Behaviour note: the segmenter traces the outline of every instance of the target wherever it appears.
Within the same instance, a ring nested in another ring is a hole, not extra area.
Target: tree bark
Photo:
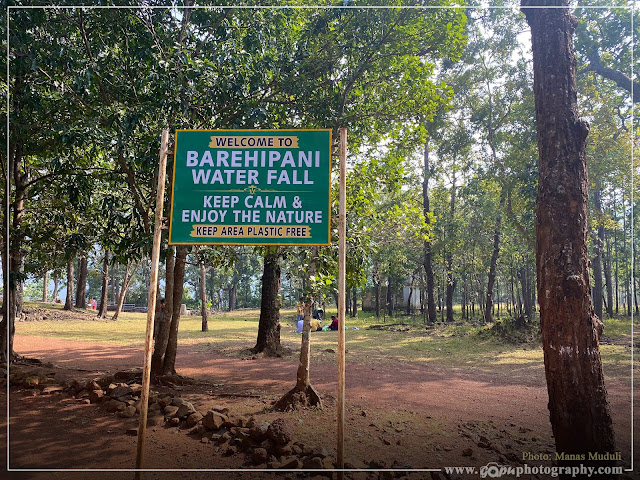
[[[155,339],[154,348],[151,365],[151,373],[154,377],[160,375],[162,372],[163,359],[167,348],[173,310],[173,295],[175,258],[174,251],[174,247],[169,246],[167,252],[165,266],[165,304],[164,319],[160,315],[160,302],[157,302],[156,315],[156,322],[160,321],[158,328],[158,332]]]
[[[484,313],[484,321],[488,323],[493,321],[492,312],[494,292],[493,290],[496,277],[497,264],[500,248],[500,235],[502,212],[505,200],[505,187],[503,187],[501,191],[500,200],[496,219],[493,242],[493,248],[488,277],[486,299]]]
[[[107,306],[108,302],[108,298],[109,265],[109,260],[110,252],[106,248],[103,261],[102,281],[101,294],[101,298],[99,304],[97,316],[99,318],[106,318],[108,309]]]
[[[557,452],[572,455],[585,455],[585,464],[594,464],[588,460],[588,452],[615,452],[614,435],[599,349],[599,337],[603,325],[594,313],[591,297],[587,245],[587,225],[588,187],[585,144],[589,126],[577,116],[576,62],[572,39],[577,21],[566,8],[525,8],[530,5],[568,7],[568,0],[522,0],[522,7],[531,30],[534,74],[534,82],[539,158],[539,175],[536,211],[537,242],[536,259],[544,360],[548,391],[550,416]],[[560,461],[561,466],[573,462]],[[600,467],[606,462],[597,462]]]
[[[391,278],[388,278],[387,283],[386,299],[388,316],[389,314],[390,318],[393,314],[394,309],[393,300],[393,296],[392,292],[393,290]]]
[[[453,299],[456,283],[453,273],[453,259],[452,248],[449,248],[445,256],[446,262],[446,322],[453,322]],[[449,214],[450,218],[449,223],[449,231],[448,235],[450,241],[454,235],[452,234],[454,217],[456,197],[455,172],[454,172],[452,180]]]
[[[49,271],[45,271],[44,273],[43,280],[43,291],[42,302],[44,303],[48,302],[48,275]]]
[[[604,230],[602,209],[601,196],[601,191],[595,188],[593,195],[596,225],[594,230],[593,241],[593,252],[592,263],[594,282],[592,298],[593,300],[594,312],[601,321],[603,317],[603,286],[602,257]]]
[[[54,281],[54,285],[53,294],[52,296],[53,302],[56,302],[58,298],[58,295],[59,279],[57,275],[58,274],[54,274],[53,281]]]
[[[613,318],[613,297],[612,282],[611,259],[611,255],[612,253],[611,248],[610,235],[606,235],[606,254],[603,258],[603,263],[607,298],[606,307],[607,314],[609,318]],[[605,229],[605,235],[607,232]]]
[[[200,263],[200,288],[201,310],[202,323],[201,326],[201,331],[205,332],[208,331],[208,318],[207,305],[206,282],[206,269],[205,265],[202,260]]]
[[[73,307],[74,280],[74,259],[71,255],[67,262],[67,282],[66,299],[64,307],[64,310],[71,310]]]
[[[119,293],[116,309],[112,317],[112,321],[117,321],[122,310],[129,287],[132,280],[139,266],[139,261],[134,266],[132,270],[131,265],[131,260],[126,264],[122,287]]]
[[[354,287],[352,293],[352,302],[351,317],[357,318],[356,317],[358,316],[357,303],[357,289],[358,288]]]
[[[427,290],[427,316],[429,324],[434,324],[437,320],[436,316],[435,291],[435,286],[433,269],[432,264],[432,243],[428,240],[424,240],[424,266],[426,278]],[[429,139],[425,142],[423,158],[424,162],[423,197],[423,212],[425,219],[425,223],[431,225],[429,193],[429,181],[431,173],[429,159]]]
[[[228,290],[229,290],[229,306],[227,310],[232,311],[236,309],[237,294],[237,284],[231,283]]]
[[[270,246],[265,248],[264,266],[263,270],[261,307],[258,330],[257,342],[253,349],[255,353],[264,352],[269,355],[281,356],[280,333],[281,328],[280,321],[280,294],[281,278],[280,249],[277,247]]]
[[[173,292],[168,291],[168,294],[173,296],[173,301],[171,319],[167,344],[162,366],[162,373],[165,375],[175,375],[175,365],[177,350],[177,345],[181,305],[184,288],[184,276],[186,263],[186,259],[188,251],[186,247],[181,246],[177,248],[173,277]]]
[[[75,308],[87,309],[86,289],[88,273],[88,261],[86,255],[82,255],[78,262],[78,276],[76,289],[76,293]]]

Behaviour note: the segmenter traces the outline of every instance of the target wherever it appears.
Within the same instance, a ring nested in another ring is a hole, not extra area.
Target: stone
[[[94,380],[94,381],[98,386],[99,387],[103,389],[107,388],[112,383],[114,379],[112,375],[104,375]]]
[[[132,436],[137,436],[138,434],[138,428],[130,428],[126,430],[126,434]]]
[[[201,421],[203,417],[199,412],[195,412],[188,416],[187,420],[186,421],[187,427],[193,427]]]
[[[28,377],[24,379],[23,384],[26,388],[34,388],[38,386],[40,382],[40,379],[36,376],[32,377]]]
[[[327,457],[322,460],[323,468],[326,469],[332,469],[334,468],[334,464],[332,459],[331,457]]]
[[[124,410],[126,406],[125,404],[116,400],[112,399],[112,400],[108,401],[106,406],[107,412],[112,413]]]
[[[127,385],[123,386],[118,386],[112,390],[110,391],[109,396],[113,398],[127,397],[133,394],[133,390]]]
[[[284,456],[280,458],[280,469],[297,469],[302,468],[302,462],[297,457],[289,455],[291,456]]]
[[[296,444],[295,444],[293,445],[292,446],[292,454],[293,454],[300,457],[303,453],[303,451],[302,447]]]
[[[166,417],[174,417],[178,411],[179,407],[171,405],[167,405],[169,406],[164,407],[163,411]]]
[[[51,394],[61,392],[64,390],[62,386],[48,386],[43,389],[42,390],[42,394]]]
[[[226,416],[228,416],[229,412],[229,408],[225,406],[217,405],[213,405],[210,410],[221,413]]]
[[[173,399],[172,397],[171,405],[178,406],[178,407],[186,403],[186,402],[187,401],[180,397],[174,397]]]
[[[128,405],[130,406],[127,406],[122,410],[118,412],[118,416],[124,418],[130,418],[134,417],[136,413],[136,409],[135,406],[134,406]]]
[[[235,446],[231,445],[229,446],[228,446],[225,452],[225,455],[230,456],[235,454],[238,452],[238,448]]]
[[[160,412],[162,411],[162,407],[157,403],[151,403],[153,404],[149,405],[149,412]]]
[[[267,463],[267,468],[270,469],[276,469],[280,468],[280,462],[274,461],[272,461]]]
[[[188,402],[184,402],[183,404],[179,406],[177,411],[174,415],[179,418],[180,418],[191,415],[191,414],[196,413],[196,409],[195,408],[192,404]]]
[[[268,437],[278,444],[285,444],[291,441],[291,432],[285,420],[281,418],[276,418],[270,425],[268,429]]]
[[[324,447],[320,446],[316,446],[311,452],[310,455],[314,457],[326,458],[328,455],[328,453]]]
[[[268,434],[269,423],[267,422],[254,423],[254,425],[250,429],[249,433],[252,439],[257,440],[255,441],[261,442],[268,438]]]
[[[288,444],[280,445],[282,444],[277,444],[275,450],[276,453],[281,456],[291,456],[293,452],[292,447],[292,446]]]
[[[160,406],[161,407],[163,408],[171,404],[172,398],[169,396],[165,396],[163,397],[158,397],[157,402]]]
[[[309,458],[303,462],[303,469],[323,469],[324,467],[323,463],[323,459],[319,457],[312,457],[310,458]],[[345,467],[346,469],[346,464]]]
[[[264,463],[266,463],[268,455],[267,450],[263,448],[254,448],[251,453],[251,456],[253,464],[256,465]]]
[[[153,415],[147,418],[147,425],[150,426],[159,426],[164,424],[164,416],[162,415]]]
[[[471,448],[467,448],[462,451],[463,456],[469,456],[469,457],[473,455],[473,450]]]
[[[219,430],[227,420],[226,416],[216,411],[210,410],[203,418],[203,425],[207,428],[211,430]]]
[[[180,423],[180,419],[174,417],[169,420],[169,424],[172,426],[176,426],[177,427]]]
[[[105,393],[101,390],[94,390],[89,393],[89,399],[91,404],[99,403],[103,400],[104,394]]]
[[[102,390],[102,386],[98,384],[95,380],[91,380],[86,383],[85,388],[90,391],[93,390]]]
[[[142,385],[135,383],[134,383],[130,385],[130,386],[133,395],[140,395],[142,390]]]
[[[209,438],[205,437],[202,437],[201,439],[201,443],[202,443],[206,444],[210,442]]]

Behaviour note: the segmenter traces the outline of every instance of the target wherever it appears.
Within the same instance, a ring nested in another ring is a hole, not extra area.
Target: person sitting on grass
[[[311,321],[311,331],[322,331],[322,329],[321,320],[314,318]]]
[[[339,326],[338,322],[338,318],[335,316],[331,316],[332,322],[329,327],[329,330],[338,330]]]

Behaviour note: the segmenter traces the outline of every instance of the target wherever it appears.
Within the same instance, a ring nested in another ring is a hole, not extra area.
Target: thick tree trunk
[[[202,323],[201,326],[201,331],[205,332],[208,331],[208,318],[207,305],[206,282],[206,268],[204,262],[200,262],[200,288],[201,310]]]
[[[502,187],[498,211],[496,219],[493,242],[493,248],[488,277],[486,299],[484,313],[484,321],[488,323],[493,321],[492,313],[494,292],[493,290],[496,277],[497,264],[500,248],[500,235],[502,211],[505,200],[505,187]]]
[[[435,290],[435,284],[432,263],[432,245],[430,240],[424,240],[424,266],[426,278],[427,292],[427,316],[429,324],[434,324],[437,320],[436,315]],[[431,171],[429,161],[429,140],[426,140],[424,150],[424,169],[423,192],[423,212],[425,219],[425,223],[431,225],[431,216],[429,196],[429,182]]]
[[[110,253],[108,249],[105,252],[103,262],[102,279],[101,296],[98,309],[97,318],[106,318],[108,309],[107,307],[108,301],[108,292],[109,270],[109,259]]]
[[[155,314],[155,321],[157,324],[157,332],[154,345],[154,350],[152,355],[151,372],[154,377],[160,375],[162,372],[163,359],[167,348],[173,310],[173,293],[175,258],[174,251],[174,247],[169,246],[167,252],[165,266],[166,266],[165,283],[165,306],[164,317],[161,317],[160,302],[157,302],[157,306]]]
[[[48,302],[48,282],[49,280],[48,271],[44,271],[43,282],[43,289],[42,302],[44,303]]]
[[[595,215],[595,219],[597,223],[594,230],[593,241],[593,252],[592,263],[594,281],[593,292],[592,296],[594,311],[601,321],[603,317],[603,285],[602,258],[604,230],[601,197],[601,191],[597,188],[593,193]]]
[[[254,352],[264,352],[269,355],[279,356],[281,354],[280,335],[280,297],[281,275],[280,254],[279,247],[265,247],[264,264],[262,282],[262,287],[261,310],[259,320],[257,342],[253,349]]]
[[[177,350],[177,345],[181,305],[184,289],[184,276],[186,263],[186,259],[188,251],[186,247],[181,247],[177,248],[173,277],[173,292],[168,291],[168,295],[173,295],[173,301],[171,317],[171,322],[169,328],[169,333],[166,350],[163,361],[162,368],[163,375],[175,375],[175,365]]]
[[[87,309],[86,289],[88,274],[88,260],[84,254],[78,261],[78,277],[77,282],[76,293],[75,308]]]
[[[536,258],[542,337],[549,401],[550,417],[557,451],[569,455],[585,455],[585,464],[595,464],[587,458],[590,452],[615,453],[614,435],[599,349],[599,337],[603,325],[594,313],[591,297],[587,245],[587,223],[588,187],[585,143],[589,128],[587,123],[579,119],[577,111],[576,65],[572,37],[577,22],[567,8],[529,9],[527,5],[568,6],[568,0],[523,0],[522,5],[527,21],[531,27],[539,162],[539,176],[536,212],[536,227],[537,241]],[[560,461],[561,465],[576,463]],[[609,462],[597,462],[598,467]]]
[[[72,255],[67,262],[67,282],[66,299],[64,307],[64,310],[71,310],[73,307],[74,280],[74,259]]]
[[[229,287],[229,306],[228,311],[232,311],[236,309],[237,294],[237,284],[232,283]]]

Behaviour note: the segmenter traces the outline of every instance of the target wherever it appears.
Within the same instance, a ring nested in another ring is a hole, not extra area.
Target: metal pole
[[[339,195],[339,273],[338,282],[339,289],[338,314],[338,390],[337,413],[337,468],[344,469],[344,431],[345,397],[345,296],[346,284],[345,280],[346,258],[346,167],[347,145],[347,129],[341,127],[340,132],[340,172]],[[337,476],[339,480],[344,479],[344,472],[340,471]]]
[[[159,257],[161,240],[166,170],[167,156],[169,133],[168,129],[163,129],[161,138],[160,157],[156,202],[154,234],[151,258],[151,269],[149,290],[145,345],[145,352],[140,411],[137,441],[136,468],[135,479],[140,480],[142,475],[141,469],[143,462],[144,445],[148,411],[148,404],[150,380],[150,372],[155,314],[158,274]]]

